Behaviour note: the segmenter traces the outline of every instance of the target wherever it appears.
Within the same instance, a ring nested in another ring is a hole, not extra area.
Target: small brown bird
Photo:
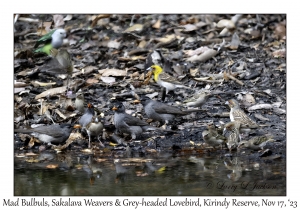
[[[271,136],[257,136],[252,138],[247,141],[240,141],[238,147],[239,148],[248,148],[254,150],[261,150],[266,146],[267,142],[274,142],[274,138],[273,140]]]
[[[228,104],[231,110],[230,111],[230,120],[232,121],[236,121],[240,122],[240,126],[243,127],[251,128],[255,128],[260,127],[247,115],[245,113],[240,107],[238,102],[234,99],[231,99],[227,101],[226,104]]]
[[[221,136],[217,135],[219,136],[215,136],[208,130],[204,130],[202,133],[203,140],[209,145],[215,148],[216,147],[221,145],[225,143],[225,139],[222,139],[226,137],[221,138]]]
[[[240,122],[236,121],[234,121],[225,124],[224,129],[223,135],[226,137],[227,137],[227,146],[231,153],[231,150],[236,149],[238,144],[240,141],[240,135],[239,131],[240,127]]]
[[[183,102],[186,106],[191,107],[200,107],[204,104],[211,95],[207,92],[201,92],[194,94],[192,97],[185,100]]]

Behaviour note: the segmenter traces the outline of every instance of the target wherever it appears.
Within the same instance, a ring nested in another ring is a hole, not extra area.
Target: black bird
[[[71,131],[72,133],[73,126],[70,124],[54,124],[52,125],[48,125],[40,126],[35,128],[27,129],[15,129],[14,132],[19,133],[28,133],[33,136],[37,138],[41,141],[47,143],[58,145],[58,144],[62,144],[69,138]]]

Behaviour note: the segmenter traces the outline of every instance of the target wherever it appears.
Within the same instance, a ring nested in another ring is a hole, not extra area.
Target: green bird
[[[39,39],[37,41],[34,47],[38,49],[34,50],[35,53],[42,52],[48,54],[46,55],[50,55],[50,50],[54,48],[58,49],[59,48],[62,46],[63,42],[63,40],[66,36],[66,31],[63,29],[55,29],[57,30],[53,30]],[[42,47],[39,47],[41,45],[43,45]]]

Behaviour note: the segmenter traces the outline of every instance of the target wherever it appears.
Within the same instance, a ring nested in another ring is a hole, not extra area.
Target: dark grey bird
[[[130,134],[132,139],[135,139],[141,135],[144,131],[159,130],[161,129],[149,125],[148,123],[142,120],[132,116],[126,113],[124,105],[120,102],[116,102],[118,103],[115,103],[112,109],[113,110],[115,111],[114,116],[114,123],[116,128],[119,133],[123,133]]]
[[[37,138],[41,141],[45,143],[56,144],[54,145],[62,144],[69,138],[71,131],[72,133],[73,126],[70,124],[55,124],[51,125],[47,125],[41,126],[35,128],[27,129],[15,129],[14,132],[19,133],[27,133]]]
[[[87,124],[91,122],[92,118],[95,114],[94,107],[92,104],[88,103],[87,105],[87,109],[86,109],[84,114],[83,114],[79,120],[79,123],[82,128],[85,128]]]
[[[146,96],[142,96],[141,98],[141,102],[144,107],[145,112],[148,117],[156,121],[167,124],[171,121],[173,121],[175,117],[187,115],[193,112],[203,111],[198,109],[193,109],[181,110],[180,108],[173,106],[169,105],[165,103],[153,100]]]

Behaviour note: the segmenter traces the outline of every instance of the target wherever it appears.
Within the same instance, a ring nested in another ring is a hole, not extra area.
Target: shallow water
[[[264,195],[286,195],[286,163],[285,159],[276,159],[272,160],[263,158],[252,160],[247,156],[241,154],[235,153],[230,156],[226,153],[220,154],[192,154],[188,155],[160,154],[150,155],[141,157],[137,156],[128,158],[108,155],[83,155],[69,154],[69,152],[57,154],[52,153],[45,153],[37,158],[39,161],[30,163],[23,158],[15,157],[14,184],[14,196],[84,196],[88,195],[101,196],[177,196],[240,195],[253,195],[257,196]],[[54,165],[53,169],[50,168]]]

